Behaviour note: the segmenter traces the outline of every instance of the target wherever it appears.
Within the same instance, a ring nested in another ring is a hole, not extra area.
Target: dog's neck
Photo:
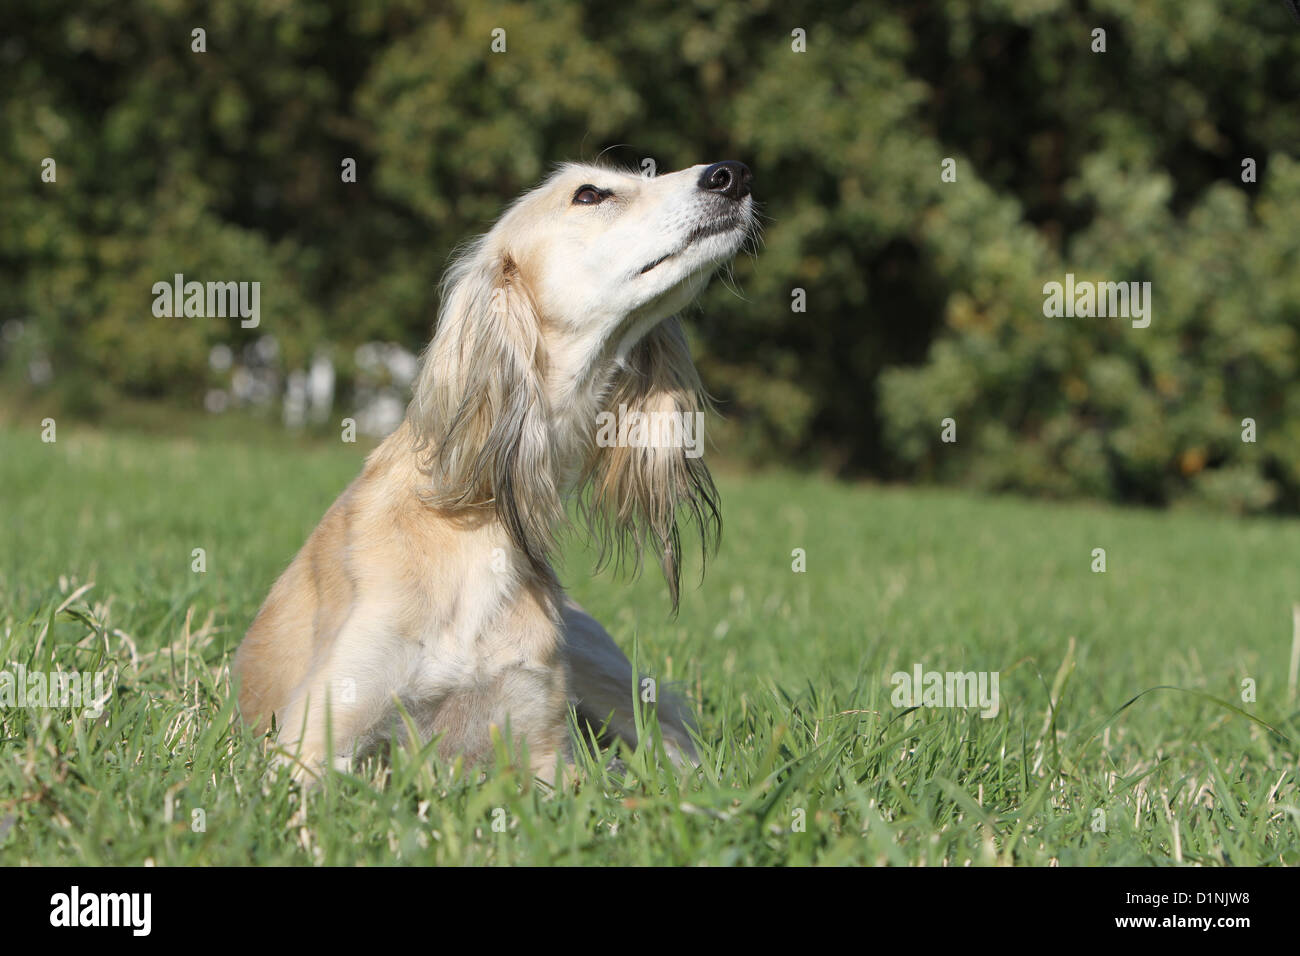
[[[586,373],[569,376],[549,362],[544,398],[549,408],[544,418],[549,424],[552,452],[549,478],[564,500],[576,493],[596,454],[601,453],[595,442],[598,414],[602,411],[619,374],[629,374],[629,370],[616,359],[612,349],[595,362]],[[413,453],[421,447],[420,429],[409,414],[397,429],[369,457],[369,467],[388,469],[397,468],[407,472],[411,488],[418,493],[429,490],[432,475],[420,463],[420,455]],[[482,502],[465,502],[468,509],[492,503],[486,500]]]
[[[595,436],[598,426],[597,416],[606,409],[607,400],[618,376],[630,372],[611,350],[591,365],[589,372],[548,385],[548,398],[552,411],[556,487],[566,499],[576,492],[595,455],[602,451],[595,445]]]

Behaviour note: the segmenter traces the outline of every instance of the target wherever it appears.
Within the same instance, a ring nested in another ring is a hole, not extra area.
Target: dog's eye
[[[611,193],[588,184],[582,186],[576,191],[572,200],[574,204],[595,205],[604,201]]]

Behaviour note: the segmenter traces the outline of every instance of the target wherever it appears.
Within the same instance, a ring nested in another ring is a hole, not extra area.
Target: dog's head
[[[698,295],[716,269],[736,254],[754,224],[750,171],[739,162],[721,162],[651,178],[593,165],[566,165],[513,204],[489,232],[474,242],[447,270],[437,331],[425,358],[409,414],[432,482],[431,502],[447,510],[492,505],[535,569],[544,572],[565,495],[585,486],[584,513],[602,542],[630,542],[637,553],[646,541],[657,547],[676,603],[679,541],[676,513],[684,505],[706,533],[717,525],[716,496],[706,467],[679,447],[602,447],[594,441],[601,412],[696,414],[705,402],[676,314]]]

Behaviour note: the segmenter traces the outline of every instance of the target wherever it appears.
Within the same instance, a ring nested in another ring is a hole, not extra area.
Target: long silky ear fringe
[[[599,548],[597,570],[612,562],[620,569],[629,558],[634,575],[640,572],[643,550],[651,546],[657,551],[675,614],[680,601],[681,514],[685,513],[685,525],[695,524],[700,535],[702,560],[707,564],[708,552],[717,548],[722,526],[717,488],[702,458],[688,458],[685,447],[655,448],[611,447],[596,449],[587,468],[579,501],[579,514]],[[676,412],[686,416],[713,410],[703,390],[679,322],[675,317],[658,325],[635,347],[604,402],[605,408],[629,413]]]
[[[514,261],[508,256],[489,257],[481,239],[453,264],[444,279],[442,307],[435,336],[425,353],[407,416],[415,431],[420,467],[431,479],[426,499],[432,506],[454,511],[491,504],[513,541],[541,577],[553,579],[548,558],[555,545],[554,530],[564,511],[554,477],[556,454],[544,389],[544,361],[538,315]]]

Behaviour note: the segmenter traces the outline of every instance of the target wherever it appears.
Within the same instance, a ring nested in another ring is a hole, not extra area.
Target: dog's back
[[[245,721],[260,733],[268,727],[273,713],[283,710],[294,692],[309,676],[313,664],[326,652],[332,635],[336,635],[354,601],[354,588],[341,557],[345,555],[354,483],[335,502],[297,555],[277,580],[239,648],[232,665],[232,676],[238,684],[240,709]]]

